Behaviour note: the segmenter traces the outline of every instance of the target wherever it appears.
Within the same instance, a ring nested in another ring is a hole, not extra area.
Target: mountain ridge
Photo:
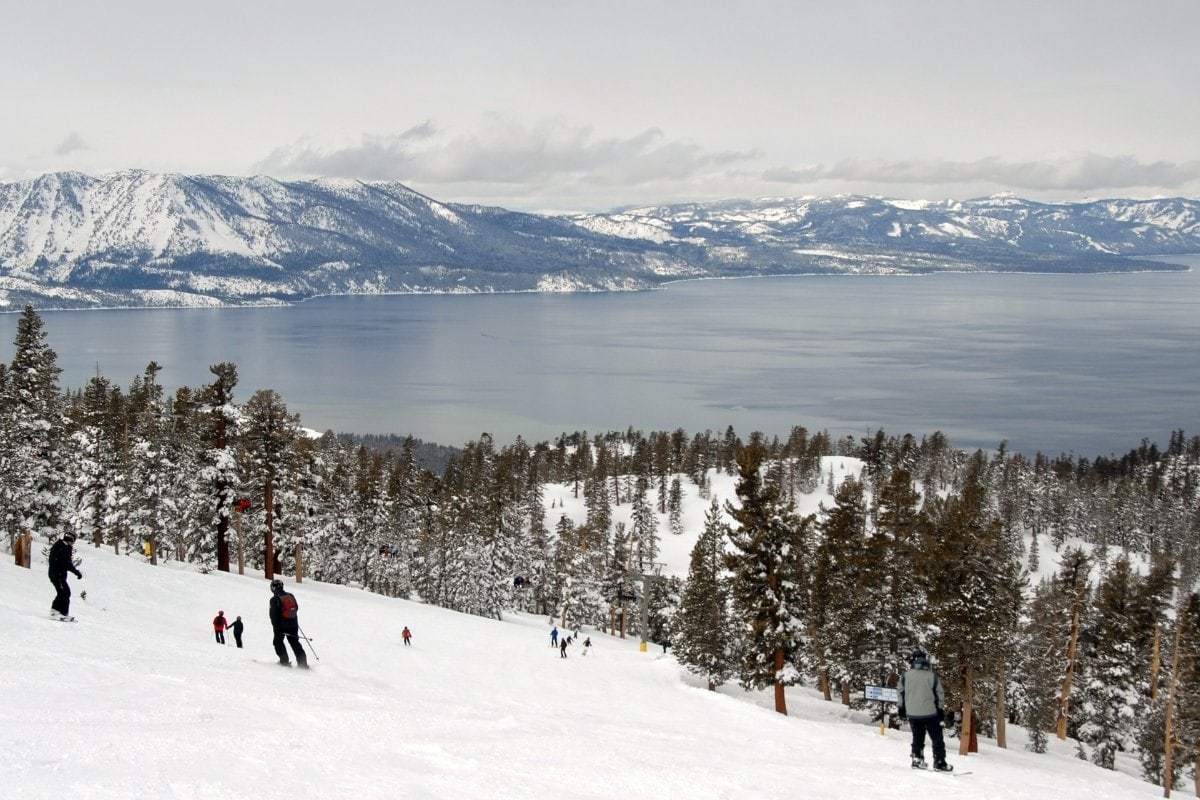
[[[531,214],[489,206],[441,202],[399,183],[330,178],[284,182],[270,177],[200,176],[130,170],[94,177],[75,172],[48,173],[26,181],[0,183],[0,307],[75,308],[286,304],[321,295],[349,294],[616,291],[651,289],[674,280],[800,274],[919,274],[941,271],[1104,272],[1179,268],[1140,259],[1200,251],[1200,201],[1185,198],[1092,200],[1075,203],[1042,203],[1004,195],[968,200],[918,201],[856,195],[680,203],[585,214]]]

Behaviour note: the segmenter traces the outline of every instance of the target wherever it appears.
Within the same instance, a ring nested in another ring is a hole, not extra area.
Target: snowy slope
[[[586,629],[596,646],[586,658],[576,646],[564,660],[548,644],[548,620],[520,614],[496,622],[333,585],[288,582],[301,603],[300,622],[316,647],[313,671],[285,670],[273,664],[263,577],[196,573],[178,564],[157,567],[86,546],[79,548],[84,580],[73,580],[75,624],[53,622],[46,616],[52,593],[40,552],[31,571],[0,563],[0,625],[8,636],[0,694],[0,785],[10,798],[387,798],[872,798],[887,796],[1087,799],[1158,797],[1162,791],[1129,775],[1109,772],[1075,759],[1067,746],[1041,756],[1023,751],[1020,731],[1006,752],[984,739],[978,755],[950,758],[964,776],[913,772],[907,765],[906,733],[881,732],[862,715],[822,701],[809,689],[789,689],[790,717],[774,714],[769,697],[730,687],[711,694],[663,653]],[[247,622],[244,650],[214,644],[209,622],[220,609]],[[414,631],[413,647],[402,647],[398,633],[405,624]]]

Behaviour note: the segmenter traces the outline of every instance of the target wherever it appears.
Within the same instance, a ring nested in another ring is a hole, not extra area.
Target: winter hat
[[[224,614],[223,610],[219,610],[218,613],[218,615],[222,615]]]
[[[72,532],[66,532],[63,536],[63,540],[68,543],[72,543],[76,541],[76,535]]]
[[[915,668],[921,668],[929,666],[928,658],[925,652],[921,649],[917,649],[912,654],[910,658],[911,665]]]
[[[275,579],[271,581],[270,587],[272,592],[278,592],[283,590],[284,586],[282,581],[278,579]]]

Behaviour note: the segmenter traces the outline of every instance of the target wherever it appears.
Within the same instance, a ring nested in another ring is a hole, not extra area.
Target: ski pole
[[[312,640],[307,636],[299,626],[297,627],[299,634],[308,644],[313,653],[315,659],[318,661],[320,660],[319,656],[316,652],[312,644]]]

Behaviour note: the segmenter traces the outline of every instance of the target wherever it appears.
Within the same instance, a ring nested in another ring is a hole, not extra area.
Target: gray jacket
[[[944,708],[944,698],[941,686],[936,674],[927,666],[907,670],[900,678],[899,690],[901,714],[915,719],[938,718],[940,710]]]

